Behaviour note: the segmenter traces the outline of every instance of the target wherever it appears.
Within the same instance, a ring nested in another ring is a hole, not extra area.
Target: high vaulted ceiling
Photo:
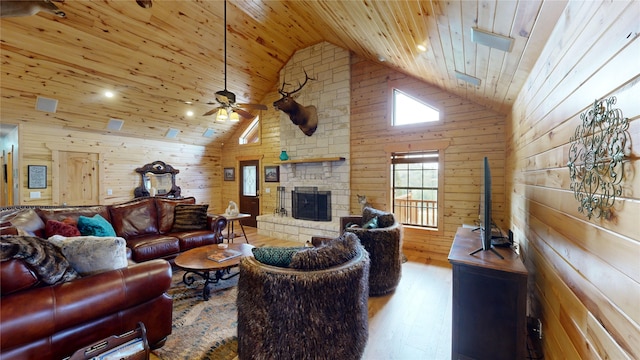
[[[181,141],[204,144],[215,140],[200,136],[206,128],[213,128],[219,137],[229,133],[231,123],[216,123],[213,117],[203,117],[216,91],[224,89],[224,3],[218,0],[182,1],[155,0],[151,8],[141,8],[134,0],[96,1],[68,1],[56,5],[66,13],[66,19],[42,12],[30,17],[4,18],[0,21],[2,122],[50,122],[97,132],[107,132],[106,125],[109,118],[124,119],[128,135],[162,139],[169,127],[181,130]],[[228,89],[236,94],[240,103],[260,103],[277,89],[280,69],[296,51],[323,41],[348,49],[357,55],[383,64],[503,113],[508,112],[566,5],[565,1],[546,0],[506,1],[394,1],[390,0],[298,1],[230,1],[227,6]],[[505,52],[474,43],[469,36],[472,26],[514,38],[513,50]],[[58,99],[58,110],[54,115],[34,111],[36,96]],[[455,78],[455,70],[482,79],[478,87]],[[106,88],[117,93],[111,100],[102,97]],[[194,109],[194,117],[185,116],[187,109]],[[417,50],[420,44],[426,45],[427,51]]]

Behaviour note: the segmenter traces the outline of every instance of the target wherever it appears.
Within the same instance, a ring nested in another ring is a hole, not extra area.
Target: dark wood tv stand
[[[480,233],[461,227],[456,234],[448,257],[453,269],[452,348],[452,360],[488,359],[497,360],[526,359],[526,310],[527,270],[518,255],[510,248],[498,248],[497,250],[505,259],[501,259],[491,252],[482,251],[469,255],[481,245]]]

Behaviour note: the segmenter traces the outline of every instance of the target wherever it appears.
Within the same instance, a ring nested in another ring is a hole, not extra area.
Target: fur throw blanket
[[[2,236],[0,240],[0,261],[5,261],[13,259],[22,259],[33,270],[41,281],[49,285],[72,280],[79,277],[77,273],[71,266],[58,247],[47,240],[31,236]]]

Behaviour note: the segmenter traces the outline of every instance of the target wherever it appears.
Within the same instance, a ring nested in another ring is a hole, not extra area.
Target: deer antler
[[[285,83],[284,81],[282,87],[279,91],[279,93],[285,97],[289,97],[299,91],[305,86],[309,79],[310,80],[317,80],[314,78],[309,77],[305,70],[303,69],[305,75],[305,79],[302,85],[299,81],[299,88],[291,92],[285,92],[284,90],[284,86],[289,84]]]

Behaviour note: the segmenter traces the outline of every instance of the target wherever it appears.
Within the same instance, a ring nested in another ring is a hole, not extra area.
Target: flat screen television
[[[504,259],[494,248],[492,244],[492,216],[491,212],[492,208],[491,189],[492,186],[491,181],[491,174],[488,157],[484,157],[483,166],[482,183],[481,188],[479,210],[479,214],[481,247],[470,254],[472,255],[480,251],[491,251],[501,258]]]
[[[489,163],[487,157],[484,157],[482,180],[479,209],[479,216],[480,228],[482,243],[482,249],[485,251],[491,249],[492,220],[491,207],[492,203],[491,194],[491,175]]]

